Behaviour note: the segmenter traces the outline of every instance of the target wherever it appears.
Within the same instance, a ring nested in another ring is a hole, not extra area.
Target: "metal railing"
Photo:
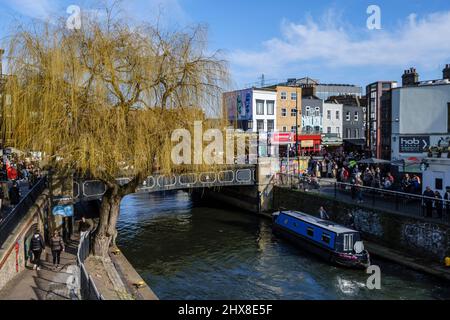
[[[431,209],[431,214],[446,223],[450,223],[450,201],[448,200],[420,195],[395,191],[387,189],[369,187],[340,182],[336,182],[334,186],[334,197],[337,198],[344,196],[348,197],[352,200],[361,200],[360,202],[369,204],[374,207],[380,208],[403,213],[409,215],[419,217],[430,218],[432,217],[427,217],[427,210]]]
[[[88,232],[83,232],[80,234],[80,238],[77,255],[77,263],[80,269],[80,292],[82,300],[104,300],[104,298],[99,292],[92,278],[88,273],[84,264],[85,260],[89,256],[90,252],[90,238],[91,234],[88,230]]]
[[[0,223],[0,246],[1,248],[9,236],[19,224],[24,217],[25,217],[29,210],[35,203],[38,198],[42,193],[45,189],[47,185],[47,176],[43,176],[45,177],[40,178],[37,182],[20,201],[4,218]]]
[[[332,179],[318,179],[313,177],[282,174],[277,174],[276,184],[281,187],[319,193],[344,201],[365,204],[379,209],[391,211],[415,217],[422,217],[426,219],[439,220],[446,224],[450,224],[450,200],[447,200],[420,195],[390,190],[356,185],[348,183],[338,182]],[[431,210],[432,217],[427,217],[427,210]]]

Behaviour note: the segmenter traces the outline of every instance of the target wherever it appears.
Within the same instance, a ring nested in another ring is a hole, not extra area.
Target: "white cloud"
[[[39,19],[46,19],[50,17],[55,11],[55,7],[57,6],[57,2],[54,0],[16,0],[12,1],[7,1],[6,4],[12,9],[16,12],[24,16]]]
[[[412,14],[394,30],[366,30],[355,40],[354,31],[340,21],[338,24],[330,22],[328,18],[318,23],[309,18],[303,25],[285,21],[281,25],[281,37],[268,40],[262,43],[262,50],[258,52],[240,50],[232,52],[229,57],[236,70],[239,70],[240,74],[258,74],[263,72],[275,76],[284,76],[289,66],[305,66],[313,64],[317,64],[327,67],[331,66],[346,67],[375,66],[399,66],[412,65],[428,69],[434,68],[438,65],[446,63],[450,58],[450,12],[439,12],[419,18],[416,14]]]

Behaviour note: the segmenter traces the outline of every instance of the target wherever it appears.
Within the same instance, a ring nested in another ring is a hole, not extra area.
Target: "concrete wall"
[[[258,158],[257,178],[257,184],[254,186],[246,186],[228,187],[213,189],[194,190],[193,193],[195,197],[214,200],[255,213],[267,212],[267,211],[271,210],[273,201],[273,190],[274,186],[273,181],[275,173],[279,171],[279,159],[275,158]]]
[[[309,214],[318,215],[319,206],[323,206],[330,215],[331,219],[339,223],[345,223],[350,213],[353,214],[355,223],[356,229],[362,232],[363,236],[367,239],[388,247],[404,251],[416,256],[430,258],[441,263],[445,257],[450,254],[450,227],[446,225],[435,223],[430,223],[420,218],[413,218],[388,212],[379,211],[369,207],[342,202],[316,194],[306,193],[275,187],[274,192],[274,210],[278,210],[282,208],[302,211]]]
[[[2,248],[0,250],[0,290],[10,281],[20,274],[26,267],[26,262],[25,258],[26,254],[25,249],[25,242],[32,232],[35,227],[39,228],[42,235],[44,235],[44,219],[50,207],[49,195],[49,191],[45,190],[41,196],[37,199],[36,203],[32,206],[27,214],[6,241]]]

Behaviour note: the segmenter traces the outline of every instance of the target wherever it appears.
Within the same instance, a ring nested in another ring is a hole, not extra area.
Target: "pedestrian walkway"
[[[382,258],[410,268],[414,270],[432,275],[450,281],[450,269],[443,264],[439,264],[435,262],[421,258],[411,256],[397,250],[376,244],[372,242],[366,240],[364,241],[366,249],[374,256],[380,257]]]
[[[4,289],[0,291],[0,300],[79,300],[79,271],[76,261],[76,257],[78,242],[77,240],[71,240],[66,245],[66,251],[61,253],[61,265],[57,270],[53,270],[52,265],[52,259],[51,250],[47,247],[45,251],[42,255],[42,263],[41,270],[33,270],[32,266],[28,261],[28,266],[26,270],[22,272],[19,276],[10,282]]]

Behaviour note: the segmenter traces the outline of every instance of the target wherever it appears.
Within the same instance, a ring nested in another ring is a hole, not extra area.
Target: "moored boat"
[[[281,211],[273,213],[273,232],[292,241],[300,247],[323,258],[333,264],[346,267],[353,268],[364,269],[370,266],[370,255],[365,249],[359,232],[327,220],[323,220],[301,212],[295,211]]]

